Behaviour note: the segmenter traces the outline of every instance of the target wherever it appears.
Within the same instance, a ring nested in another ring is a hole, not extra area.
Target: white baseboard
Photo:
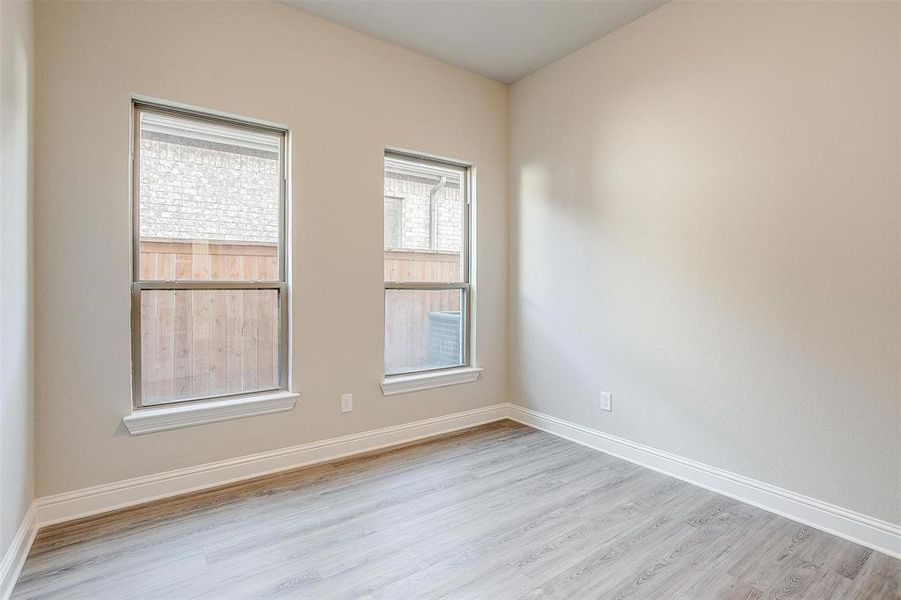
[[[159,499],[209,488],[290,469],[316,464],[413,441],[507,418],[632,462],[802,523],[901,559],[901,526],[883,521],[714,467],[633,442],[513,404],[505,403],[468,411],[310,443],[93,487],[36,499],[28,511],[0,566],[0,600],[6,600],[11,592],[39,527],[102,513]]]
[[[874,518],[746,477],[570,422],[513,404],[508,404],[508,415],[510,419],[609,454],[799,522],[897,558],[901,558],[901,526]]]
[[[122,481],[40,498],[36,501],[37,507],[36,522],[39,527],[106,512],[150,501],[218,486],[290,469],[321,463],[356,454],[405,443],[490,422],[505,419],[507,410],[505,403],[492,406],[300,445]]]
[[[15,536],[4,554],[0,563],[0,600],[7,600],[11,594],[32,544],[37,530],[35,519],[36,509],[36,503],[32,502],[24,517]]]

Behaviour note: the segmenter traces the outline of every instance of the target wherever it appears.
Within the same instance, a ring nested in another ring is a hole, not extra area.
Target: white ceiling
[[[350,28],[405,47],[505,83],[511,83],[593,41],[599,37],[665,4],[667,0],[279,0],[284,3]]]

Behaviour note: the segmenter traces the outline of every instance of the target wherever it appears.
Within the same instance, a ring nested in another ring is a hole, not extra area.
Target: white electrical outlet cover
[[[601,410],[608,411],[612,411],[612,394],[607,392],[601,392]]]

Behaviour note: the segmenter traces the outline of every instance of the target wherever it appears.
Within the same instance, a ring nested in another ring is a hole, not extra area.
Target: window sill
[[[388,396],[424,390],[451,385],[474,382],[480,377],[482,368],[464,367],[462,368],[416,374],[387,377],[381,384],[383,395]]]
[[[295,406],[299,394],[291,392],[282,391],[239,398],[187,404],[176,404],[159,407],[136,410],[122,419],[131,436],[247,417],[292,410]]]

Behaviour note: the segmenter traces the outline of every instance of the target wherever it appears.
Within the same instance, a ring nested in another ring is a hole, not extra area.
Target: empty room
[[[901,0],[0,0],[0,600],[382,599],[387,600],[901,600]]]

